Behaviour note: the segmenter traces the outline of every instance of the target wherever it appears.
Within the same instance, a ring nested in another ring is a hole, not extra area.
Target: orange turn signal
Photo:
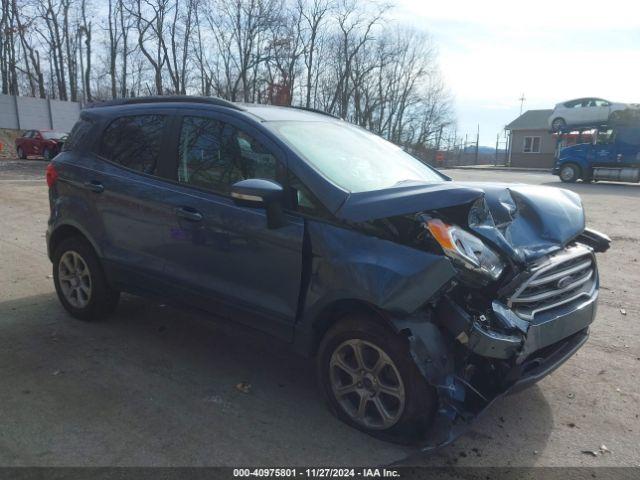
[[[431,219],[427,221],[427,228],[434,238],[440,245],[443,249],[448,250],[455,250],[455,245],[454,245],[449,231],[452,227],[438,219]]]

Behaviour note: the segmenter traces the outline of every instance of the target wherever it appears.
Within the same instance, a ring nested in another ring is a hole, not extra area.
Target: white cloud
[[[480,121],[484,144],[489,142],[501,128],[519,113],[519,96],[524,92],[526,99],[525,108],[551,108],[559,101],[582,96],[598,96],[619,101],[640,102],[638,83],[640,76],[640,2],[623,0],[567,2],[540,0],[536,2],[451,0],[447,2],[400,0],[395,13],[398,20],[419,26],[431,32],[439,47],[441,68],[448,85],[455,97],[461,131],[473,132]]]

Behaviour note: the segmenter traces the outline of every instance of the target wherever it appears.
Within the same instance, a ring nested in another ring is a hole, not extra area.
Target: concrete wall
[[[77,121],[78,120],[81,108],[79,103],[75,102],[70,102],[55,100],[50,100],[52,119],[52,129],[60,131],[69,132]]]
[[[81,107],[79,103],[28,97],[17,97],[6,95],[0,95],[0,128],[25,130],[30,129],[41,129],[46,130],[50,129],[69,132],[78,118]]]
[[[552,168],[555,158],[555,152],[556,142],[552,135],[546,130],[515,130],[511,132],[511,166],[516,167]],[[525,137],[540,137],[540,153],[524,153],[524,147]]]
[[[15,101],[16,97],[0,94],[0,128],[14,129],[18,129],[18,121],[16,113],[16,108]]]

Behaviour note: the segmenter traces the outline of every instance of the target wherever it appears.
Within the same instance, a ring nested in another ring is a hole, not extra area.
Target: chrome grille
[[[597,270],[592,250],[582,245],[576,245],[550,257],[544,264],[534,267],[533,273],[516,291],[508,300],[508,304],[518,316],[527,320],[532,320],[538,312],[550,310],[575,301],[583,297],[590,297],[595,290],[597,278]]]

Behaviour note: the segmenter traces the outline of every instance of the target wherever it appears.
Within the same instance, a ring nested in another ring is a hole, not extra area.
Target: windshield
[[[51,131],[43,131],[42,134],[43,138],[48,139],[61,139],[67,136],[67,133]]]
[[[346,123],[328,122],[273,122],[269,124],[283,140],[293,148],[308,162],[333,183],[345,190],[355,193],[389,188],[407,182],[444,182],[443,178],[433,170],[395,145],[365,130]]]

